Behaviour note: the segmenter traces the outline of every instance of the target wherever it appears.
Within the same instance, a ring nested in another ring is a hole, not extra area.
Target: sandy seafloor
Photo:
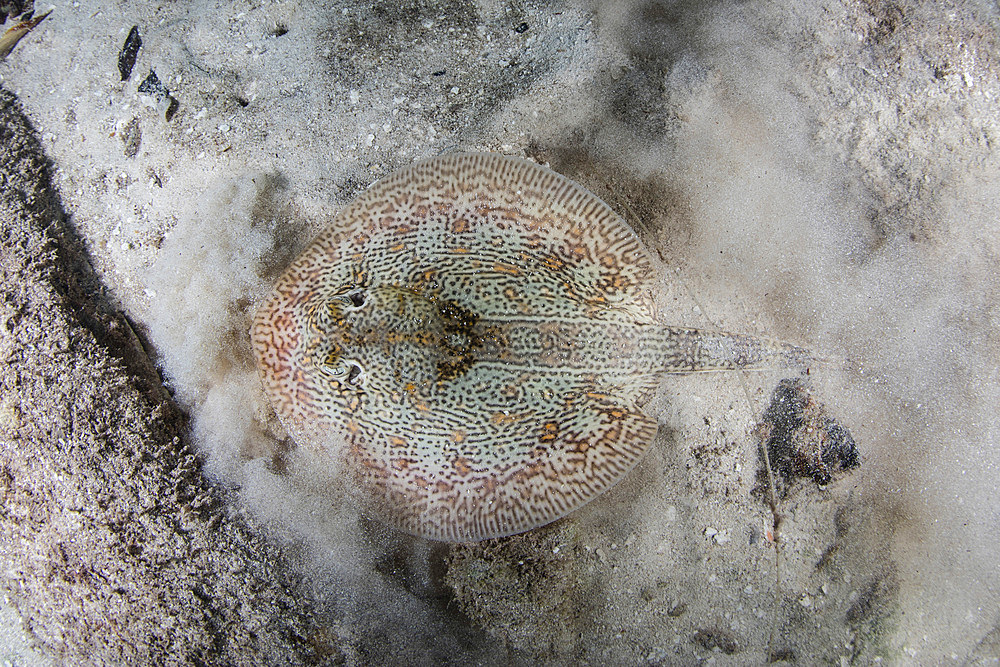
[[[330,596],[339,659],[349,663],[450,660],[456,663],[743,664],[776,660],[804,664],[996,664],[1000,659],[1000,489],[1000,372],[1000,197],[1000,14],[994,4],[832,0],[820,2],[307,2],[287,1],[75,2],[55,2],[53,12],[0,66],[0,85],[17,95],[54,165],[54,183],[103,283],[151,349],[177,402],[191,415],[189,439],[205,460],[204,472],[236,502],[266,539],[283,547],[318,599]],[[831,360],[809,372],[815,399],[855,437],[862,464],[825,486],[799,479],[780,500],[778,546],[765,537],[772,513],[756,488],[761,464],[754,430],[782,373],[749,374],[749,399],[735,375],[666,376],[650,409],[662,426],[650,453],[619,487],[547,529],[478,545],[442,546],[401,538],[358,516],[334,473],[285,441],[260,392],[248,351],[246,323],[273,276],[346,202],[376,179],[419,158],[454,150],[498,152],[529,157],[585,184],[625,217],[660,262],[658,305],[664,322],[762,334],[796,342]],[[44,662],[52,649],[18,633],[15,599],[3,609],[0,657],[13,664]],[[136,88],[152,68],[178,104],[169,118]],[[130,80],[120,81],[117,54],[133,24],[144,40]],[[372,634],[384,637],[380,655],[357,648]],[[431,648],[414,651],[414,636]]]

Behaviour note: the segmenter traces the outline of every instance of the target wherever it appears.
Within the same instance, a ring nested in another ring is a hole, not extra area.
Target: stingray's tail
[[[742,334],[725,333],[691,328],[666,327],[667,355],[665,371],[680,373],[704,371],[794,368],[807,369],[810,365],[824,361],[803,348],[779,341]]]

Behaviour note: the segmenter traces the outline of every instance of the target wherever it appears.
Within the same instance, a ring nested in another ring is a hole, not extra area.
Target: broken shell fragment
[[[137,57],[138,52],[142,44],[142,40],[138,32],[138,26],[134,25],[131,29],[119,54],[118,61],[118,68],[121,75],[121,81],[125,81],[129,79]]]
[[[25,15],[16,23],[6,30],[0,38],[0,60],[5,59],[11,52],[20,40],[50,14],[53,10],[50,10],[43,15],[33,18],[30,17],[30,13]]]

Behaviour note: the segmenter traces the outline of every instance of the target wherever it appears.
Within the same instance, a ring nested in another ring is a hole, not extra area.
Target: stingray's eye
[[[325,374],[336,380],[342,380],[347,379],[353,366],[333,355],[328,355],[324,360],[320,368]]]
[[[320,368],[328,376],[332,379],[337,381],[356,386],[360,386],[364,382],[365,376],[363,371],[359,364],[343,360],[332,354],[327,356]]]
[[[355,288],[343,295],[336,297],[346,305],[356,308],[362,307],[366,302],[366,294],[364,290],[360,288]]]

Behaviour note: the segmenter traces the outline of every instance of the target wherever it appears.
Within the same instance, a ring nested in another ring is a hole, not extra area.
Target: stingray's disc
[[[654,326],[649,307],[650,259],[631,229],[600,199],[569,179],[523,159],[491,154],[452,154],[423,161],[389,175],[354,200],[287,270],[257,313],[252,330],[253,346],[265,389],[284,425],[299,445],[346,455],[385,521],[405,531],[435,539],[465,541],[517,533],[555,520],[607,490],[635,464],[655,436],[656,423],[639,410],[657,375],[639,344]]]

